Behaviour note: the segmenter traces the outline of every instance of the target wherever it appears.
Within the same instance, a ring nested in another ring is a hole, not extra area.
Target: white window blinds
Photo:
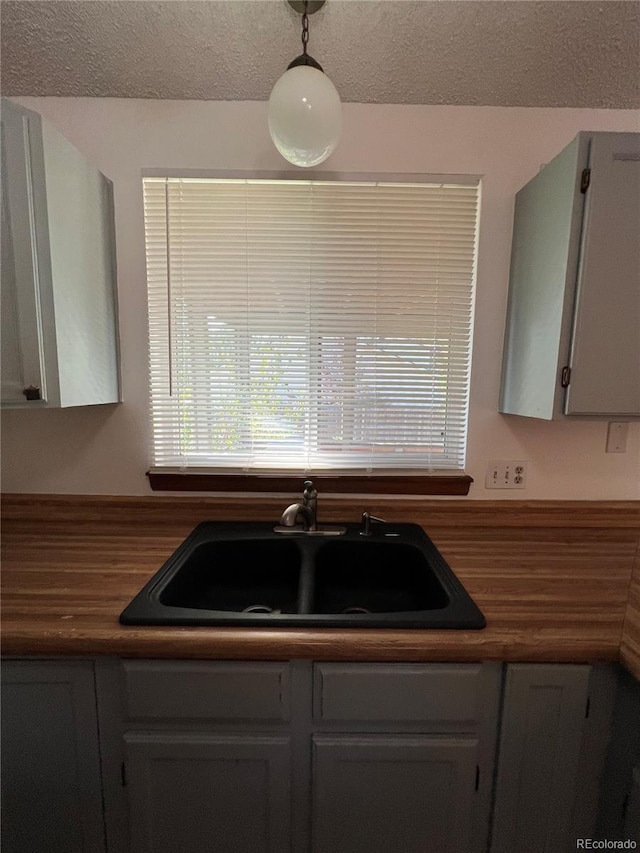
[[[321,470],[360,471],[459,471],[464,467],[478,210],[478,182],[471,185],[374,182],[145,178],[144,191],[150,334],[151,384],[155,466],[183,468],[214,467],[237,471]]]

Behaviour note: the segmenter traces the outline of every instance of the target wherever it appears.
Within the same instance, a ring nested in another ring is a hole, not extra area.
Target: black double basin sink
[[[125,625],[329,627],[480,629],[486,625],[484,617],[422,528],[413,524],[384,524],[372,535],[363,537],[360,525],[347,523],[341,536],[312,535],[303,532],[279,533],[268,523],[204,522],[200,523],[122,612],[120,622]]]

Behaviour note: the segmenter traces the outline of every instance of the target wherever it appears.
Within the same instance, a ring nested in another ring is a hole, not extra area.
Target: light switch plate
[[[610,422],[607,429],[606,452],[611,453],[625,453],[627,449],[628,427],[628,422]]]

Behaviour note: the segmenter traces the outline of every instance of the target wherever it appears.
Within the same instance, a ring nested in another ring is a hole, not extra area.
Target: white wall
[[[549,423],[497,413],[514,197],[514,193],[581,130],[640,130],[639,114],[633,111],[346,104],[344,140],[321,171],[466,174],[483,176],[467,471],[476,479],[469,497],[481,499],[640,499],[640,424],[631,424],[627,454],[605,454],[606,423],[565,421]],[[288,168],[271,145],[267,130],[266,103],[89,99],[23,98],[19,102],[43,114],[114,182],[124,403],[120,405],[70,410],[11,411],[3,413],[2,487],[5,492],[140,494],[150,491],[145,473],[150,463],[150,423],[147,378],[147,334],[141,169],[150,167],[251,170],[282,170]],[[527,491],[485,491],[483,482],[488,459],[529,459],[529,475]]]

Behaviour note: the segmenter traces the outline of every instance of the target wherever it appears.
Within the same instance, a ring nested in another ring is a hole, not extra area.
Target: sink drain
[[[344,609],[341,612],[346,615],[351,614],[370,614],[371,610],[362,606],[352,606]]]
[[[268,605],[262,604],[256,604],[248,606],[241,612],[248,613],[258,613],[269,614],[274,612],[273,608]]]

